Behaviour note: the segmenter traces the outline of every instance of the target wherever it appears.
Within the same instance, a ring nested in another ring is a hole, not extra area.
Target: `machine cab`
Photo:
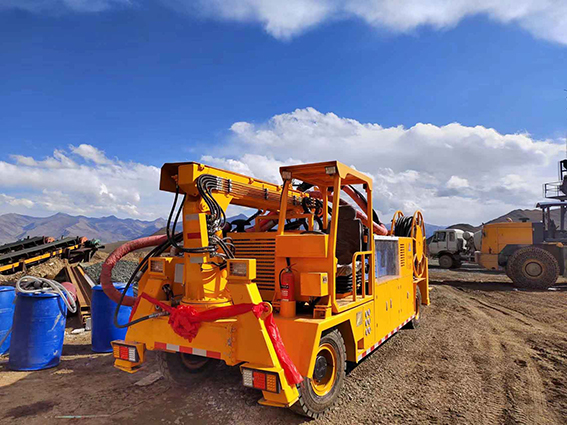
[[[439,230],[435,232],[428,247],[431,254],[437,254],[441,252],[457,252],[462,249],[462,231],[455,229],[447,229],[445,230]]]

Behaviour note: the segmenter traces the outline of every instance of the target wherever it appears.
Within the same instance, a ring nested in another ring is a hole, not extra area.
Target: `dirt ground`
[[[338,424],[367,423],[432,423],[567,424],[567,287],[560,285],[552,291],[532,292],[514,290],[505,275],[484,271],[470,266],[458,272],[431,268],[432,304],[424,310],[421,325],[417,330],[403,330],[350,371],[340,401],[328,415],[312,423]],[[175,424],[243,423],[302,424],[304,419],[287,410],[263,407],[256,403],[261,393],[243,387],[238,369],[219,366],[213,374],[202,378],[190,388],[181,389],[172,387],[162,379],[148,386],[133,385],[157,369],[151,357],[145,370],[132,375],[113,369],[111,354],[93,354],[90,349],[90,334],[78,335],[67,335],[61,364],[57,368],[34,372],[14,372],[7,370],[7,358],[0,359],[0,423],[21,424],[71,423],[100,424],[115,422],[126,424],[154,423]],[[82,416],[78,420],[61,417]]]

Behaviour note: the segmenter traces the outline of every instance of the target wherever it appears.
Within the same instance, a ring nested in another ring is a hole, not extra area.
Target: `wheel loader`
[[[128,328],[125,340],[113,342],[115,367],[133,374],[144,366],[145,353],[149,350],[157,353],[159,367],[165,377],[180,385],[192,385],[196,374],[213,373],[219,361],[240,368],[243,386],[261,391],[260,404],[291,409],[313,419],[325,413],[337,400],[344,386],[347,363],[358,363],[403,328],[415,328],[420,323],[422,306],[430,303],[423,217],[419,211],[408,217],[397,211],[388,230],[380,221],[372,205],[373,193],[372,178],[337,161],[280,167],[283,185],[273,184],[236,173],[197,163],[169,163],[162,166],[160,188],[174,194],[175,200],[169,217],[166,235],[146,238],[128,243],[111,254],[103,266],[101,283],[106,293],[120,305],[133,305],[133,311],[128,323],[116,323]],[[130,250],[153,246],[128,283],[137,287],[137,297],[129,297],[115,289],[110,279],[113,264]],[[229,205],[251,208],[251,219],[232,223],[226,222],[226,211]],[[176,231],[177,221],[182,222],[182,231]]]
[[[559,161],[559,181],[544,184],[543,189],[544,197],[551,200],[538,203],[536,207],[541,209],[542,215],[542,222],[516,222],[496,223],[484,225],[482,231],[482,245],[478,261],[482,266],[491,269],[503,268],[516,286],[524,288],[539,289],[545,289],[556,284],[559,275],[567,275],[565,260],[567,256],[567,250],[564,246],[567,242],[567,232],[565,220],[567,208],[567,159]]]

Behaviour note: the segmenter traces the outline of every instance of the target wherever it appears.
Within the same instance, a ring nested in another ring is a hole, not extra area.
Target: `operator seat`
[[[335,254],[338,261],[336,283],[336,289],[337,293],[347,293],[352,291],[352,259],[354,254],[362,250],[362,242],[363,228],[361,220],[356,217],[356,210],[350,205],[340,205],[339,209],[336,250]],[[357,269],[357,285],[361,282],[362,275]]]

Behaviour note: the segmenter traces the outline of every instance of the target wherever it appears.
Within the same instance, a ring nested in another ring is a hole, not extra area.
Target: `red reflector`
[[[129,360],[129,347],[125,346],[119,346],[119,355],[120,359],[127,360]]]
[[[266,388],[266,375],[263,373],[258,371],[254,371],[253,374],[253,387],[258,389],[265,390]]]

